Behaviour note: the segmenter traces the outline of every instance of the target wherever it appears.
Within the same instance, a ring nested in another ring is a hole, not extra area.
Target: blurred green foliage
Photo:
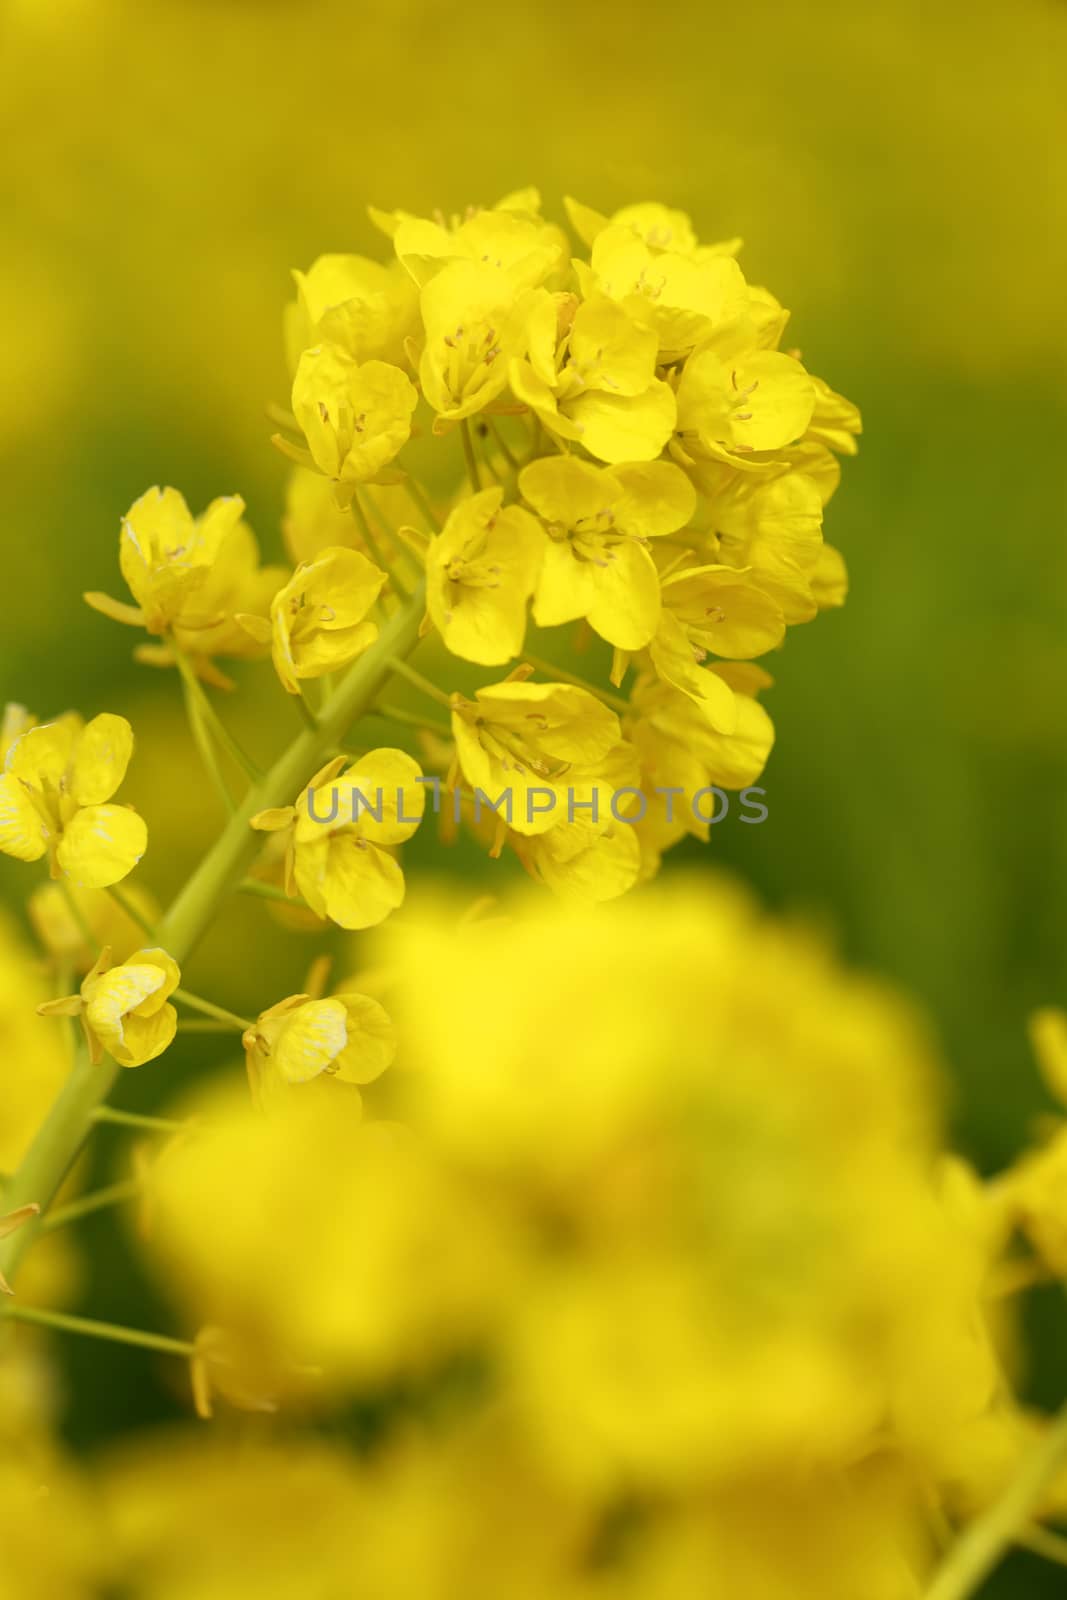
[[[276,556],[283,464],[268,447],[264,403],[286,397],[279,319],[291,269],[327,250],[379,249],[364,206],[455,209],[533,181],[555,214],[564,192],[604,209],[650,197],[690,210],[703,237],[744,234],[746,275],[769,283],[795,314],[790,335],[813,368],[863,407],[867,432],[827,521],[852,570],[849,605],[790,637],[769,704],[780,734],[766,777],[771,817],[761,829],[723,824],[706,852],[689,845],[672,855],[728,864],[774,905],[826,923],[850,958],[902,982],[931,1013],[953,1069],[953,1112],[964,1147],[988,1168],[1016,1149],[1043,1100],[1023,1031],[1031,1006],[1065,1001],[1067,674],[1064,430],[1067,7],[1055,0],[751,4],[546,1],[526,7],[453,0],[151,0],[9,0],[3,21],[0,304],[6,380],[0,392],[0,520],[4,548],[3,693],[47,715],[68,705],[128,712],[142,741],[127,798],[175,813],[145,872],[164,897],[176,886],[215,822],[190,760],[180,792],[154,790],[154,773],[181,734],[174,681],[130,665],[131,637],[82,606],[84,587],[114,589],[117,518],[149,483],[173,483],[198,509],[217,493],[240,491],[267,552]],[[236,911],[226,933],[236,1006],[288,985],[305,957],[299,936],[280,935],[269,968],[243,969],[241,942],[263,908]],[[438,867],[483,875],[488,866],[467,849]],[[5,869],[0,888],[18,898],[25,877]],[[1063,1388],[1064,1372],[1052,1365],[1040,1381]]]

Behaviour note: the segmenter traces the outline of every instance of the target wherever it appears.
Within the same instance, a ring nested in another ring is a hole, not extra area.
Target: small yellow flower
[[[123,1067],[137,1067],[160,1055],[171,1044],[177,1029],[177,1013],[167,1000],[181,982],[179,966],[165,951],[155,948],[139,950],[121,965],[111,966],[111,949],[105,948],[83,981],[78,995],[44,1003],[37,1008],[39,1015],[68,1015],[80,1018],[93,1062],[98,1061],[105,1050]]]
[[[339,506],[348,506],[359,483],[382,481],[385,470],[410,437],[411,417],[417,402],[416,390],[401,368],[375,359],[360,363],[339,344],[325,343],[308,348],[300,357],[292,390],[292,409],[308,443],[305,451],[276,438],[276,442],[298,465],[313,466],[333,482]]]
[[[685,213],[656,202],[641,202],[625,206],[609,217],[568,197],[564,204],[573,227],[585,244],[591,247],[602,232],[610,226],[627,227],[653,252],[666,252],[703,259],[714,256],[735,256],[743,243],[738,237],[701,247],[689,216]]]
[[[142,858],[148,839],[144,820],[130,807],[106,804],[122,782],[135,744],[130,724],[120,716],[104,713],[85,724],[76,713],[68,713],[51,723],[28,728],[9,748],[0,782],[0,851],[24,861],[36,861],[48,855],[53,878],[65,874],[75,883],[100,889],[121,881]]]
[[[273,598],[269,626],[263,619],[241,616],[242,625],[271,640],[273,662],[281,682],[292,695],[300,693],[299,680],[317,678],[353,661],[377,640],[378,625],[368,617],[387,576],[358,551],[333,545],[322,550],[312,561],[300,564],[287,584]]]
[[[579,304],[573,295],[552,295],[542,292],[531,307],[527,327],[527,357],[510,363],[509,381],[516,398],[532,409],[548,430],[563,439],[578,441],[592,456],[607,462],[654,460],[664,448],[676,424],[676,404],[672,388],[656,375],[658,340],[653,328],[636,320],[621,306],[599,294]]]
[[[683,568],[662,581],[663,608],[649,654],[659,677],[699,703],[719,730],[730,734],[736,725],[736,710],[727,684],[702,666],[710,652],[740,660],[758,656],[780,644],[785,632],[785,619],[779,606],[754,582],[750,574],[720,565]]]
[[[593,242],[590,265],[576,263],[582,292],[587,298],[597,291],[620,304],[639,320],[647,320],[657,329],[660,362],[667,364],[681,360],[713,332],[730,328],[750,315],[750,296],[739,266],[729,255],[712,253],[702,257],[654,249],[630,226],[613,224],[601,231]]]
[[[540,218],[540,196],[534,188],[509,195],[491,209],[472,207],[460,217],[425,219],[397,212],[388,217],[372,210],[372,219],[392,238],[397,257],[416,284],[425,285],[447,264],[458,260],[490,264],[505,274],[516,294],[540,284],[563,265],[567,252],[567,240],[562,230]]]
[[[371,751],[345,770],[346,757],[338,757],[316,774],[296,804],[259,813],[250,825],[263,831],[287,833],[287,882],[294,884],[313,911],[347,929],[363,929],[380,923],[404,901],[404,877],[392,851],[414,834],[422,818],[426,798],[418,764],[403,751],[388,748]]]
[[[627,732],[639,753],[646,788],[673,787],[681,791],[676,812],[686,820],[684,830],[706,840],[709,823],[692,806],[692,797],[707,786],[739,790],[759,780],[774,741],[773,722],[755,697],[757,688],[769,681],[759,668],[725,662],[706,670],[708,677],[719,681],[729,690],[734,723],[728,732],[718,729],[703,705],[672,686],[649,677],[638,679],[631,698],[636,715]]]
[[[476,690],[474,701],[455,693],[452,698],[452,727],[456,745],[456,759],[466,781],[489,802],[510,800],[510,825],[520,834],[537,835],[568,819],[568,785],[572,768],[595,769],[622,740],[618,717],[590,692],[572,685],[531,683],[514,679]]]
[[[414,327],[417,308],[417,292],[399,262],[386,265],[358,255],[329,254],[318,257],[307,272],[293,271],[298,297],[285,310],[286,347],[291,371],[295,373],[301,354],[313,345],[329,342],[341,347],[358,362],[374,359],[400,365],[404,357],[404,341]]]
[[[495,402],[507,384],[509,359],[522,354],[526,316],[524,297],[516,295],[514,286],[504,270],[491,264],[466,260],[449,263],[421,291],[421,309],[426,341],[418,369],[425,398],[438,414],[435,431],[441,431]]]
[[[360,1085],[371,1082],[387,1069],[395,1055],[395,1035],[388,1015],[377,1001],[364,994],[350,993],[314,1000],[305,995],[292,996],[263,1012],[243,1037],[250,1080],[262,1097],[271,1085],[298,1085],[325,1074],[347,1084]]]
[[[604,469],[563,456],[539,459],[523,469],[519,479],[520,492],[544,521],[549,536],[534,601],[534,617],[539,626],[551,626],[584,617],[604,639],[623,650],[639,650],[653,638],[660,610],[660,580],[644,541],[680,530],[690,519],[697,503],[694,491],[683,471],[667,462],[632,463]]]
[[[463,500],[450,515],[441,533],[430,544],[426,557],[428,613],[452,654],[483,665],[500,665],[514,658],[521,650],[525,634],[527,603],[534,590],[545,550],[545,533],[535,518],[519,506],[502,507],[503,490],[497,486]]]
[[[137,604],[132,606],[95,590],[83,596],[93,608],[114,620],[166,637],[165,643],[140,645],[134,653],[137,660],[153,666],[173,666],[176,650],[189,658],[200,677],[229,689],[233,684],[212,663],[215,656],[242,658],[260,654],[261,646],[236,622],[236,614],[243,611],[265,617],[272,597],[286,576],[282,567],[260,567],[257,539],[243,519],[244,503],[238,495],[217,499],[195,520],[178,490],[155,488],[140,498],[123,519],[120,534],[120,567]]]
[[[798,360],[781,352],[758,348],[740,353],[708,347],[696,351],[685,365],[678,388],[678,429],[684,442],[690,438],[711,456],[730,463],[753,452],[776,452],[802,437],[811,420],[816,398],[814,384]]]

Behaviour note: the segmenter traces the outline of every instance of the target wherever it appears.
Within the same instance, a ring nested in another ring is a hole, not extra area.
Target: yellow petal
[[[290,1083],[307,1082],[329,1068],[344,1048],[347,1040],[347,1009],[339,1000],[327,999],[307,1002],[292,1012],[283,1025],[272,1052],[271,1060],[282,1077]]]
[[[343,993],[334,997],[344,1005],[347,1016],[347,1041],[337,1060],[337,1076],[343,1081],[355,1084],[366,1084],[380,1076],[391,1065],[396,1053],[395,1029],[387,1013],[380,1003],[371,997],[355,993]]]
[[[392,856],[372,844],[343,835],[330,842],[322,887],[326,914],[341,927],[354,930],[376,926],[403,903],[404,881],[402,871]],[[297,881],[300,882],[300,852],[297,854]]]
[[[46,852],[48,844],[48,828],[19,778],[10,773],[0,775],[0,851],[19,860],[38,861]]]
[[[118,882],[126,876],[143,856],[147,843],[147,829],[144,821],[134,810],[116,805],[87,806],[77,812],[65,829],[57,851],[58,866],[76,883],[88,887],[103,888]]]
[[[98,805],[111,798],[123,781],[133,750],[134,740],[132,728],[126,719],[117,715],[105,713],[92,719],[86,726],[76,744],[70,781],[70,792],[79,806]]]

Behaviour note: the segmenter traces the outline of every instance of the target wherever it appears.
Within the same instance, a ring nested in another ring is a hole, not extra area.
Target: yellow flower
[[[421,311],[426,341],[418,369],[424,395],[438,415],[434,430],[439,432],[492,404],[507,384],[509,359],[522,353],[526,315],[524,298],[517,295],[509,276],[499,267],[479,261],[455,261],[441,269],[421,291]]]
[[[237,495],[218,498],[195,520],[178,490],[153,488],[135,502],[121,522],[119,552],[120,568],[136,603],[132,606],[95,591],[84,598],[95,609],[115,620],[158,634],[171,633],[182,651],[208,659],[215,654],[240,656],[250,654],[249,638],[233,621],[235,612],[243,609],[265,613],[271,596],[284,576],[280,568],[260,568],[255,536],[243,521],[244,501]],[[145,658],[161,665],[172,658],[157,652]]]
[[[777,451],[799,439],[808,427],[815,405],[815,386],[797,359],[776,350],[757,349],[734,353],[727,343],[721,353],[713,345],[694,352],[683,369],[677,392],[678,430],[684,443],[690,439],[711,456],[730,463],[751,454]]]
[[[372,751],[346,768],[346,757],[335,758],[314,777],[296,805],[263,812],[252,819],[252,826],[265,831],[286,831],[288,852],[287,877],[315,912],[350,930],[375,926],[402,903],[404,896],[404,877],[392,851],[415,833],[424,812],[425,793],[418,764],[403,751],[386,748]]]
[[[82,886],[101,888],[121,881],[141,859],[148,841],[144,820],[128,806],[106,804],[123,781],[135,741],[130,724],[120,716],[104,713],[84,725],[79,715],[68,713],[51,723],[29,728],[10,746],[0,780],[0,851],[24,861],[37,861],[47,854],[53,878],[63,874]]]
[[[301,355],[312,345],[328,342],[341,347],[359,363],[373,359],[400,365],[404,358],[404,341],[414,327],[417,310],[417,294],[407,273],[396,262],[386,265],[358,255],[328,254],[318,257],[307,272],[293,271],[298,297],[285,310],[285,331],[290,370],[295,372]]]
[[[392,1062],[396,1049],[393,1029],[385,1009],[373,998],[359,993],[342,993],[326,999],[312,999],[305,995],[292,996],[263,1012],[243,1037],[249,1077],[261,1098],[274,1086],[303,1084],[324,1074],[350,1085],[365,1085],[381,1075]]]
[[[717,460],[695,460],[690,473],[708,501],[708,512],[717,535],[709,554],[735,568],[748,569],[751,580],[779,606],[788,624],[810,621],[817,611],[813,585],[822,554],[822,500],[817,479],[800,467],[780,467],[758,474],[730,467]]]
[[[785,634],[785,619],[778,605],[754,582],[750,573],[719,565],[681,568],[662,581],[661,589],[663,607],[657,632],[648,652],[659,675],[706,708],[708,716],[727,732],[732,732],[735,713],[718,686],[720,682],[701,669],[708,652],[740,660],[752,658],[778,646]]]
[[[453,510],[440,534],[430,544],[426,558],[428,612],[452,654],[485,665],[501,665],[520,653],[525,635],[527,602],[533,592],[544,553],[545,535],[537,520],[519,506],[502,507],[503,491],[499,486],[465,499]]]
[[[572,767],[595,768],[622,739],[618,717],[587,690],[564,684],[542,684],[510,680],[476,690],[474,701],[455,693],[452,697],[452,725],[458,765],[468,783],[489,802],[510,801],[510,825],[518,832],[531,835],[545,832],[567,817],[567,780]]]
[[[575,264],[584,296],[598,292],[617,302],[639,320],[649,321],[658,331],[660,361],[669,364],[685,358],[708,334],[735,326],[750,315],[750,297],[740,268],[729,255],[712,253],[702,257],[654,249],[629,226],[612,224],[598,234],[593,244],[590,265]]]
[[[272,602],[269,626],[261,619],[241,616],[242,625],[255,631],[260,640],[270,637],[274,666],[282,683],[291,694],[300,694],[299,680],[317,678],[351,662],[377,640],[378,626],[368,616],[386,580],[386,575],[359,552],[345,547],[325,547],[312,561],[299,564],[289,582],[279,589]]]
[[[181,982],[179,966],[164,950],[153,948],[138,950],[123,964],[111,967],[111,950],[105,947],[81,984],[79,994],[38,1005],[39,1015],[68,1015],[80,1018],[89,1046],[91,1059],[98,1062],[105,1050],[123,1067],[137,1067],[158,1056],[171,1044],[177,1029],[177,1013],[167,1000]]]
[[[660,578],[644,541],[682,529],[693,513],[697,498],[684,473],[668,462],[650,462],[599,468],[570,457],[549,457],[531,463],[520,472],[519,490],[544,521],[549,537],[534,600],[534,617],[539,626],[550,626],[585,617],[601,636],[621,649],[632,650],[646,646],[653,636],[660,610]]]
[[[706,246],[700,246],[690,218],[686,213],[657,202],[639,202],[622,207],[609,217],[566,196],[564,204],[573,227],[586,245],[591,247],[602,232],[610,226],[627,227],[653,251],[705,258],[709,256],[736,255],[742,242],[738,237]]]
[[[533,835],[511,832],[509,840],[530,875],[562,899],[580,904],[593,904],[617,898],[632,888],[640,875],[642,855],[640,838],[633,817],[641,808],[639,764],[633,747],[622,741],[593,768],[572,767],[567,773],[566,806],[548,831]]]
[[[739,790],[757,782],[774,742],[773,724],[753,693],[759,680],[738,678],[733,663],[721,663],[707,670],[708,676],[724,685],[729,692],[734,724],[727,732],[715,726],[706,709],[707,702],[699,702],[669,684],[642,677],[635,685],[632,696],[635,718],[628,732],[641,757],[646,786],[678,787],[682,792],[677,811],[686,818],[688,831],[706,840],[709,822],[693,814],[691,797],[710,786]]]
[[[341,345],[328,342],[306,349],[300,358],[292,388],[292,409],[308,443],[305,451],[276,438],[279,447],[300,465],[313,466],[332,481],[339,506],[347,506],[359,484],[385,480],[385,471],[411,435],[411,416],[417,402],[417,392],[401,368],[378,360],[359,362]]]
[[[392,237],[397,257],[414,281],[422,287],[445,265],[456,260],[491,264],[506,275],[516,294],[540,284],[561,266],[566,254],[566,238],[559,228],[540,219],[540,197],[534,188],[508,196],[491,209],[471,208],[462,217],[426,219],[395,212],[391,218],[372,210],[372,219]]]
[[[516,398],[531,408],[549,431],[562,438],[577,441],[594,457],[607,462],[652,460],[659,455],[675,428],[676,404],[670,385],[655,376],[658,342],[655,330],[634,320],[621,306],[599,294],[579,304],[573,295],[540,294],[530,311],[527,328],[527,358],[510,362],[509,381]]]

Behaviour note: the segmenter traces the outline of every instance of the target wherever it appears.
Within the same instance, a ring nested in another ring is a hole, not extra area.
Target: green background
[[[652,197],[689,210],[703,238],[745,235],[744,269],[794,310],[790,336],[811,368],[862,406],[866,435],[828,514],[827,533],[847,556],[853,588],[847,606],[789,634],[768,702],[779,736],[766,776],[771,818],[762,828],[719,827],[709,848],[685,845],[669,861],[735,870],[771,905],[829,928],[847,958],[901,983],[929,1013],[951,1068],[950,1111],[961,1146],[988,1171],[1011,1157],[1046,1104],[1025,1040],[1028,1010],[1065,1000],[1067,668],[1064,430],[1067,7],[1049,0],[1010,4],[635,4],[225,3],[84,3],[7,5],[0,73],[0,333],[7,377],[0,393],[3,695],[48,716],[68,706],[130,714],[141,744],[128,789],[155,831],[144,875],[165,899],[197,856],[216,819],[184,743],[184,782],[157,787],[182,735],[174,681],[129,662],[133,636],[84,608],[83,588],[120,590],[115,558],[119,514],[151,483],[173,483],[197,510],[216,494],[240,491],[267,554],[278,557],[282,463],[268,447],[264,403],[286,398],[279,318],[293,268],[328,250],[379,250],[363,206],[456,209],[535,182],[555,215],[565,192],[601,209]],[[167,1408],[150,1372],[109,1347],[65,1350],[75,1387],[70,1429],[78,1441]],[[303,970],[308,947],[287,933],[246,962],[261,907],[243,907],[206,955],[238,1011]],[[89,1312],[150,1316],[103,1220],[83,1229],[95,1249]],[[1035,1312],[1044,1329],[1031,1392],[1050,1401],[1067,1389],[1059,1296],[1046,1296]],[[988,1593],[1058,1594],[1058,1577],[1021,1557]],[[425,863],[489,879],[491,862],[426,846]],[[253,730],[272,694],[261,673],[237,717]],[[146,1078],[125,1089],[127,1103],[146,1106],[163,1093]],[[27,878],[4,862],[0,888],[17,904]],[[202,1044],[176,1070],[205,1060]]]

